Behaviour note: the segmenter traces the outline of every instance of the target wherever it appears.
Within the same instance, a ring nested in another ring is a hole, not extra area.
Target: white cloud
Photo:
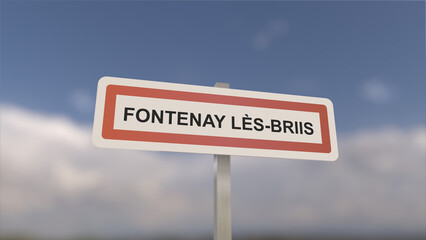
[[[95,103],[95,97],[90,95],[88,91],[80,89],[78,89],[71,92],[68,99],[70,105],[76,110],[80,112],[85,113],[93,111]]]
[[[64,236],[90,233],[101,236],[170,235],[213,234],[213,157],[206,155],[162,153],[143,151],[100,149],[92,146],[90,128],[77,125],[65,117],[50,116],[4,105],[1,109],[0,182],[0,233],[20,231],[53,236]],[[387,128],[367,130],[339,138],[340,156],[336,162],[325,162],[233,157],[232,162],[233,229],[235,235],[242,234],[318,233],[377,234],[388,232],[406,234],[425,234],[426,214],[426,128],[422,126],[417,128]]]
[[[389,103],[395,96],[395,91],[391,86],[381,79],[377,78],[374,78],[367,81],[362,85],[361,90],[361,96],[366,100],[375,104],[382,104]]]
[[[276,20],[269,21],[260,31],[255,34],[252,40],[253,45],[254,49],[259,50],[263,50],[269,47],[272,43],[274,41],[286,35],[289,29],[287,21],[282,19],[274,19]]]

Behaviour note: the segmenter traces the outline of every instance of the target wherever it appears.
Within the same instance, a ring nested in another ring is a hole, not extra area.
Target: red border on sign
[[[170,90],[139,87],[112,85],[106,86],[106,94],[102,132],[103,139],[137,141],[197,145],[259,149],[278,150],[308,152],[327,153],[331,153],[330,135],[329,130],[327,110],[326,105],[285,101],[221,95]],[[113,128],[117,95],[154,98],[186,101],[221,104],[288,110],[311,112],[319,112],[322,138],[322,143],[310,143],[268,140],[238,138],[184,134],[151,132],[147,131],[118,130]]]

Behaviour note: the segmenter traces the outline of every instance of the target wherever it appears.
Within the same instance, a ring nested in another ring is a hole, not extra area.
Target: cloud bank
[[[41,236],[62,237],[85,235],[95,235],[103,237],[128,236],[192,236],[213,234],[213,161],[210,155],[162,153],[143,151],[101,149],[93,147],[91,141],[91,128],[79,125],[65,117],[46,115],[10,106],[2,106],[0,118],[1,127],[0,164],[0,233],[25,232]],[[425,126],[404,129],[388,127],[357,132],[346,136],[339,136],[340,158],[335,162],[328,162],[232,157],[232,179],[233,229],[234,235],[257,234],[330,234],[367,235],[396,234],[426,236],[426,130]]]

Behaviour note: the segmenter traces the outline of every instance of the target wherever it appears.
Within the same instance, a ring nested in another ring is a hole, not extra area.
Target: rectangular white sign
[[[93,132],[93,142],[100,147],[199,153],[304,159],[332,161],[336,160],[338,155],[334,116],[332,103],[329,99],[219,88],[119,78],[105,77],[99,80]]]

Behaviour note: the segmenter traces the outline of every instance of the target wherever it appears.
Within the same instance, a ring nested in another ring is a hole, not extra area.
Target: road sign
[[[330,99],[240,90],[130,79],[109,77],[99,79],[94,122],[93,135],[94,144],[100,147],[199,153],[302,159],[333,161],[337,159],[338,152],[333,107]]]

